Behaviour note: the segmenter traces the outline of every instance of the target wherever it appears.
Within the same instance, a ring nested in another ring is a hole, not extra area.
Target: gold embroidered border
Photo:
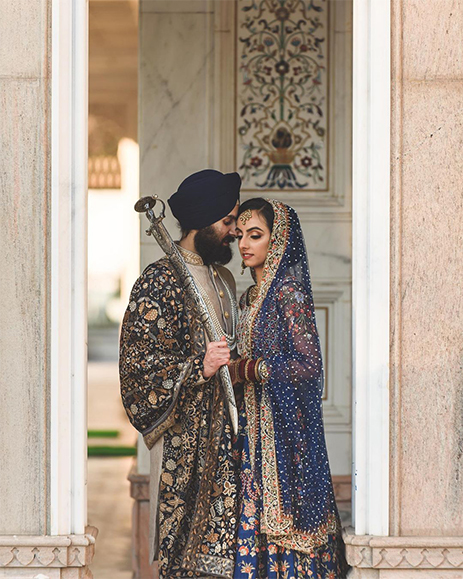
[[[327,543],[327,538],[329,534],[334,535],[340,532],[340,528],[335,514],[331,513],[326,524],[319,527],[316,533],[305,533],[293,528],[285,535],[268,535],[269,540],[285,548],[295,550],[309,554],[319,547]]]
[[[261,531],[269,535],[279,535],[287,532],[292,527],[292,518],[283,513],[276,457],[274,428],[272,412],[268,394],[264,389],[262,395],[260,416],[261,432],[262,458],[262,487],[263,511],[261,523]]]
[[[220,442],[224,423],[224,405],[223,400],[219,386],[216,384],[214,391],[214,397],[210,435],[206,458],[196,503],[195,512],[190,526],[191,530],[187,544],[184,553],[182,567],[188,570],[196,571],[199,559],[200,551],[200,547],[203,541],[207,526],[211,502],[210,499],[212,489],[213,473],[216,468]]]
[[[247,431],[249,442],[250,460],[252,469],[255,470],[255,452],[257,441],[258,432],[257,429],[257,407],[254,389],[254,384],[245,384],[244,389],[245,406],[247,422]]]
[[[157,423],[154,424],[149,431],[143,433],[143,439],[148,449],[150,450],[161,436],[175,423],[175,410],[178,402],[178,398],[182,384],[187,380],[191,373],[193,356],[191,356],[185,363],[181,372],[175,384],[173,397],[170,406]]]
[[[200,255],[187,249],[183,247],[177,243],[177,247],[184,260],[187,264],[196,265],[204,265],[203,259],[202,259]]]

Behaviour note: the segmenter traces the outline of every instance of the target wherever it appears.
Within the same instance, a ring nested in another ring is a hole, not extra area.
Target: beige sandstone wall
[[[396,535],[463,536],[463,162],[463,0],[393,0],[392,25],[392,225],[392,272],[391,363],[392,410],[391,532]]]
[[[48,280],[48,237],[46,233],[49,219],[50,168],[49,149],[50,98],[48,34],[51,2],[47,0],[0,0],[0,7],[0,318],[0,534],[46,534],[47,522],[47,482],[46,478],[47,436],[48,357],[47,346],[49,327]]]

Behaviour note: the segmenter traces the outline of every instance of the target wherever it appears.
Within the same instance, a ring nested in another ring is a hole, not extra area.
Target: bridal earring
[[[247,266],[245,265],[244,260],[242,260],[241,267],[242,268],[241,271],[241,275],[244,275],[245,270]]]

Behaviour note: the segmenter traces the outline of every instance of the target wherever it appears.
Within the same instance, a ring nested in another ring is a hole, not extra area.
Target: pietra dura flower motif
[[[328,0],[238,0],[237,46],[237,103],[238,135],[237,160],[245,190],[267,189],[286,190],[300,189],[318,191],[327,189],[327,177],[328,47]]]

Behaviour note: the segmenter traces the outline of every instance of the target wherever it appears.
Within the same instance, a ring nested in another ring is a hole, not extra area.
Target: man
[[[132,423],[143,435],[151,454],[151,499],[150,560],[158,559],[161,579],[192,577],[233,577],[237,515],[237,476],[232,458],[231,426],[218,374],[219,368],[230,361],[230,344],[233,348],[237,312],[233,276],[224,266],[232,257],[230,245],[234,238],[241,180],[237,173],[226,174],[206,169],[188,177],[168,201],[174,215],[180,223],[182,234],[179,249],[203,297],[216,328],[224,336],[221,341],[208,343],[192,299],[181,285],[167,257],[147,267],[134,286],[122,326],[120,357],[120,376],[123,404]]]

